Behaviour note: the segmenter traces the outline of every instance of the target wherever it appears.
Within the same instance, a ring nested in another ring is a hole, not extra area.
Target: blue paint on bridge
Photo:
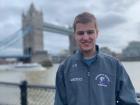
[[[8,55],[4,56],[0,55],[0,59],[4,59],[13,58],[17,59],[17,61],[21,61],[25,63],[27,63],[31,62],[31,55]]]
[[[30,55],[3,55],[5,56],[0,55],[1,60],[2,59],[9,58],[16,58],[18,59],[23,58],[30,58],[32,56]]]

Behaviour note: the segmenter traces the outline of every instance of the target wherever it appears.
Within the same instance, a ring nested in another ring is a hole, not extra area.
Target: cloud
[[[110,11],[123,12],[124,12],[133,5],[138,1],[136,0],[128,0],[130,1],[126,0],[116,0],[118,1],[114,0],[103,0],[105,1],[99,0],[100,2],[101,7],[102,5],[102,11],[109,12]]]
[[[112,28],[118,25],[120,25],[128,21],[124,18],[126,17],[121,16],[121,15],[114,12],[113,14],[112,12],[110,13],[111,12],[107,13],[103,16],[101,17],[103,18],[99,18],[99,27],[102,29]]]
[[[139,22],[140,20],[139,10],[140,6],[140,1],[138,0],[135,4],[131,6],[132,7],[127,9],[125,14],[124,15],[132,22]]]
[[[137,25],[136,31],[138,32],[139,40],[140,38],[140,22],[138,22]]]

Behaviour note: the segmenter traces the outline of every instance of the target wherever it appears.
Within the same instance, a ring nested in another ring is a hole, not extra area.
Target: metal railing
[[[26,83],[28,82],[24,81],[22,82],[21,83],[21,84],[16,83],[12,83],[0,82],[0,105],[53,105],[54,103],[55,88],[50,86],[34,85],[30,85]],[[140,103],[140,93],[137,93],[138,102]]]
[[[0,105],[53,105],[54,102],[55,88],[50,86],[34,85],[30,85],[26,83],[28,82],[24,81],[22,82],[20,83],[22,84],[14,83],[0,82]]]

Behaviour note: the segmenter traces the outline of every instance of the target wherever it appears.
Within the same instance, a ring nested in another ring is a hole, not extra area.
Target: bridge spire
[[[33,3],[31,3],[29,11],[30,9],[31,13],[32,11],[36,10],[36,9]]]

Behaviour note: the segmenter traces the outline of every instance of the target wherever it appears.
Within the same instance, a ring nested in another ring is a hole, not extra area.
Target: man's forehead
[[[87,22],[77,22],[76,25],[79,24],[96,24],[96,21],[91,21]]]
[[[79,28],[89,28],[87,27],[95,28],[95,23],[91,22],[92,23],[77,23],[76,25],[76,29]]]

